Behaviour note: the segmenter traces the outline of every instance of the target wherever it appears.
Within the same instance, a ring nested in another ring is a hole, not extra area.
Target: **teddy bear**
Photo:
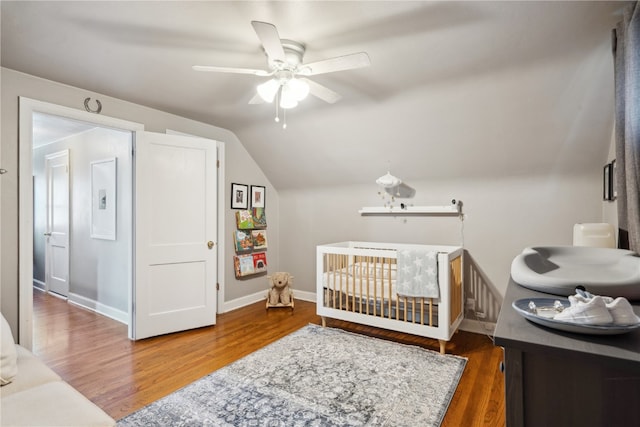
[[[285,306],[293,306],[293,293],[291,289],[293,277],[287,272],[277,272],[270,276],[267,277],[271,286],[267,298],[267,307],[280,305]]]

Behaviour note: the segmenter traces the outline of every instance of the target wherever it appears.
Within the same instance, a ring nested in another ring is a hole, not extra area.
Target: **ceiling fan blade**
[[[360,68],[370,66],[370,60],[366,51],[352,54],[319,61],[303,65],[302,69],[298,72],[300,74],[309,76],[338,71]]]
[[[250,74],[258,76],[269,76],[273,73],[263,70],[242,68],[207,66],[195,65],[191,68],[196,71],[217,72],[229,73],[244,74]]]
[[[313,95],[326,102],[332,104],[338,101],[342,98],[341,95],[324,86],[317,83],[311,80],[303,78],[298,79],[305,82],[309,85],[309,92]]]
[[[257,92],[249,101],[249,104],[261,104],[265,102],[262,98]]]
[[[286,62],[285,53],[276,27],[272,24],[259,21],[252,21],[251,23],[257,35],[261,42],[270,61],[277,61]]]

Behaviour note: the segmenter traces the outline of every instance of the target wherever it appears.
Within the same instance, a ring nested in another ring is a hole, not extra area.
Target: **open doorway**
[[[19,219],[19,342],[31,349],[33,338],[34,218],[33,142],[34,116],[40,113],[91,124],[101,128],[115,129],[132,135],[133,146],[128,148],[137,161],[131,160],[131,183],[132,237],[126,251],[134,273],[127,276],[127,290],[128,338],[137,339],[215,324],[218,282],[222,293],[225,285],[219,279],[224,277],[224,239],[218,240],[218,230],[224,230],[224,180],[219,155],[224,159],[224,143],[206,139],[146,132],[141,124],[20,97],[19,140],[19,205],[21,213]],[[80,215],[91,216],[100,208],[104,186],[92,185],[91,192],[99,195],[97,204],[92,204],[93,195]],[[96,232],[105,240],[114,240],[112,235],[117,226]],[[113,155],[88,163],[111,163],[115,166],[118,161]],[[107,190],[105,207],[113,206]],[[90,182],[95,182],[89,166]],[[99,301],[90,297],[85,303]],[[183,251],[190,244],[194,250]],[[177,247],[169,253],[165,250]],[[81,144],[78,149],[87,148]],[[106,224],[103,220],[99,228]]]
[[[144,126],[138,123],[90,113],[79,110],[26,98],[19,97],[19,166],[20,170],[19,189],[19,203],[20,209],[19,234],[20,238],[19,255],[19,342],[28,348],[32,347],[33,337],[34,243],[37,239],[34,234],[34,181],[33,177],[34,133],[34,116],[41,114],[67,119],[65,123],[69,125],[88,124],[90,128],[102,128],[113,129],[132,134],[137,131],[144,130]],[[131,273],[126,281],[127,295],[126,318],[130,318],[132,299],[133,280]],[[126,251],[130,259],[133,259],[133,248],[131,243]],[[90,216],[90,209],[82,211],[78,209],[79,215]],[[70,151],[69,158],[73,160],[75,153]],[[90,298],[82,301],[86,304],[92,302]],[[75,288],[71,284],[70,293]],[[73,189],[69,197],[73,197]],[[131,321],[128,328],[131,329]],[[55,140],[60,138],[51,137]],[[82,146],[77,147],[82,150]]]
[[[32,154],[33,190],[33,277],[35,287],[128,325],[129,319],[129,285],[132,275],[132,159],[133,135],[131,131],[115,129],[88,122],[34,111],[32,120],[33,150]]]

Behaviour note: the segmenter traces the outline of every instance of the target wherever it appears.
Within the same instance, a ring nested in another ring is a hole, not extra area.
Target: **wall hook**
[[[91,109],[89,105],[91,98],[90,99],[89,97],[84,100],[84,104],[86,111],[93,113],[100,114],[102,109],[102,105],[100,101],[96,99],[97,108],[94,110]]]

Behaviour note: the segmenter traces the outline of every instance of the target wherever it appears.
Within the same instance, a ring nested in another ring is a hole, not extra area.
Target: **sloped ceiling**
[[[15,2],[1,1],[1,66],[111,96],[233,130],[277,189],[371,183],[388,169],[406,181],[434,179],[496,179],[516,175],[581,174],[600,169],[606,157],[613,124],[613,80],[610,38],[625,2],[471,2],[381,1],[335,2],[312,1],[282,2],[151,2]],[[274,105],[247,105],[262,79],[255,76],[194,72],[191,64],[264,68],[266,60],[250,22],[255,19],[276,24],[281,37],[306,43],[305,63],[366,50],[372,67],[317,76],[313,79],[343,95],[342,101],[332,106],[312,97],[287,114],[288,129],[284,130],[274,122]]]

